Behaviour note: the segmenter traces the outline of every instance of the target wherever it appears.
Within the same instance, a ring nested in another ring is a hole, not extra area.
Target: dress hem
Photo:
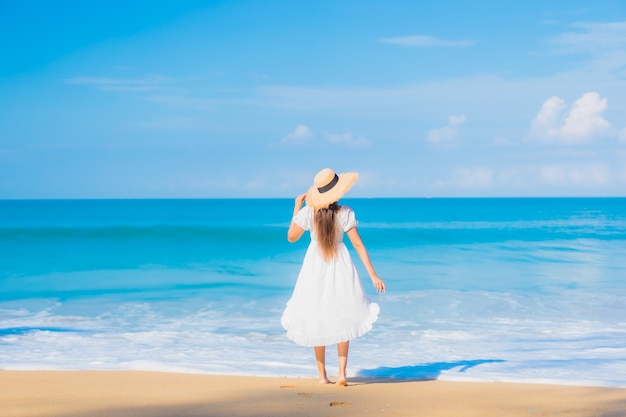
[[[333,345],[341,342],[348,341],[361,337],[370,331],[373,327],[373,323],[377,321],[380,309],[376,303],[370,303],[370,314],[368,318],[362,325],[355,329],[349,331],[345,331],[337,334],[320,336],[307,336],[287,327],[283,317],[281,321],[283,326],[287,331],[287,337],[295,343],[301,346],[308,347]]]

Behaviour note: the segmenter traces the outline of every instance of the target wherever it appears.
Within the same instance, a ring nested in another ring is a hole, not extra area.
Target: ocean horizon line
[[[344,197],[341,201],[360,200],[555,200],[559,199],[564,200],[582,200],[589,199],[604,200],[613,199],[617,200],[622,199],[626,199],[626,195],[622,196],[453,196],[431,196],[401,197],[397,196],[389,197],[382,196],[368,197]],[[235,200],[293,200],[293,196],[285,197],[256,197],[253,196],[249,197],[85,197],[67,198],[63,197],[57,198],[0,198],[0,202],[21,201],[180,201]]]

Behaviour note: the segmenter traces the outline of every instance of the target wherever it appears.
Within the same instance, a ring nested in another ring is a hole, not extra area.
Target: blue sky
[[[291,197],[308,189],[316,172],[324,167],[360,173],[360,179],[349,194],[353,197],[593,196],[626,196],[626,1],[439,1],[176,1],[143,0],[95,2],[73,1],[0,0],[0,198],[164,198]]]

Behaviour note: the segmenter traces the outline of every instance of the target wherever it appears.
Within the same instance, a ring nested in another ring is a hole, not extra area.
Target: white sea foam
[[[351,376],[486,381],[543,382],[564,384],[626,387],[626,324],[621,317],[615,317],[615,306],[621,307],[625,294],[572,293],[547,296],[481,292],[417,291],[409,293],[376,297],[383,313],[372,332],[352,343],[350,369]],[[316,375],[311,349],[295,346],[284,335],[279,323],[282,299],[268,298],[173,313],[165,302],[123,303],[94,316],[63,315],[58,313],[73,307],[60,303],[37,310],[3,308],[0,314],[0,328],[5,329],[0,341],[0,369],[58,369],[155,370],[194,373],[306,377]],[[589,319],[583,319],[579,309],[590,309],[589,299],[597,311]],[[328,349],[329,372],[337,364],[334,349]]]

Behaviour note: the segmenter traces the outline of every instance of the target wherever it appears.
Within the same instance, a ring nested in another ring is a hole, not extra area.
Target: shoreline
[[[357,377],[349,378],[349,386],[321,385],[313,378],[263,377],[196,374],[143,371],[18,371],[0,370],[0,415],[15,417],[127,416],[215,416],[341,416],[383,415],[445,417],[484,417],[505,415],[509,417],[522,416],[614,417],[626,415],[626,388],[498,382],[458,382],[434,380],[422,381],[381,378]]]
[[[429,382],[436,381],[454,383],[492,384],[496,383],[522,385],[535,385],[592,388],[626,390],[626,385],[618,384],[604,383],[589,379],[572,380],[568,381],[560,379],[533,379],[515,378],[505,379],[499,378],[461,377],[457,374],[447,374],[442,372],[436,376],[428,376],[426,372],[421,376],[417,374],[413,376],[409,375],[397,376],[393,373],[383,372],[370,375],[366,373],[362,374],[358,372],[354,373],[348,372],[348,380],[360,383],[364,381],[374,381],[378,383],[382,381],[398,383],[409,382]],[[223,373],[208,371],[192,371],[186,368],[172,367],[154,367],[116,368],[78,368],[40,367],[0,367],[0,376],[6,373],[96,373],[135,373],[181,375],[200,376],[209,377],[267,379],[312,380],[317,380],[312,375],[316,374],[316,369],[312,369],[306,375],[271,373],[265,374]],[[337,364],[331,364],[331,368]],[[332,380],[333,376],[328,377]]]

